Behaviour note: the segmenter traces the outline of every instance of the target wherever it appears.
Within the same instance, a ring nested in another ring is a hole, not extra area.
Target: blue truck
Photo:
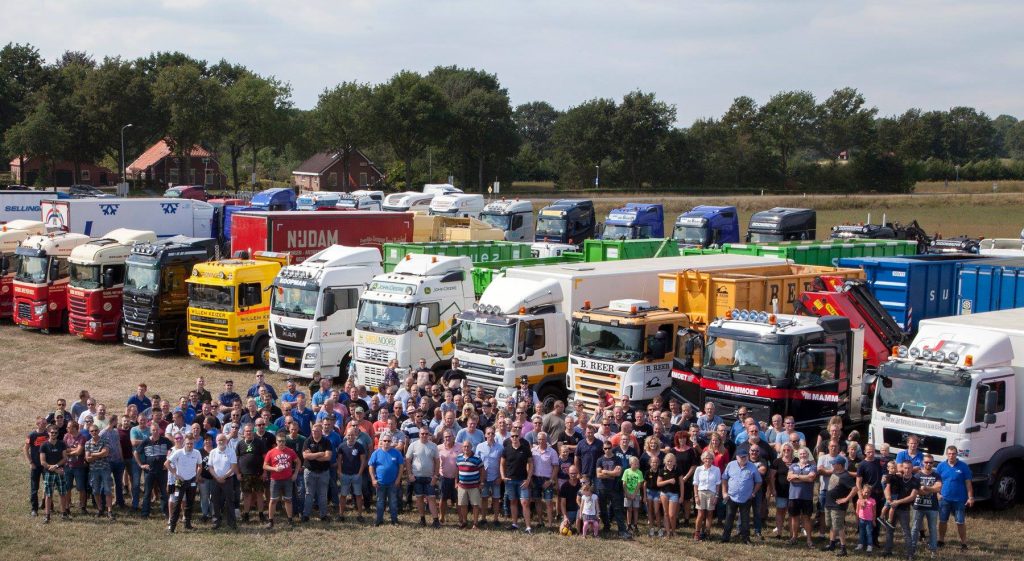
[[[231,219],[234,213],[245,211],[284,211],[297,210],[297,196],[293,188],[283,188],[272,188],[257,193],[253,196],[248,205],[224,205],[220,210],[220,219],[219,238],[224,254],[227,255],[230,247],[231,233]]]
[[[628,203],[624,206],[614,209],[610,212],[604,224],[600,239],[615,240],[664,238],[664,213],[662,204],[638,203]]]
[[[740,237],[737,210],[735,206],[717,206],[701,205],[679,215],[674,223],[673,236],[679,247],[697,247],[701,248],[718,247],[725,243],[739,243]]]
[[[594,206],[592,200],[574,199],[562,199],[540,210],[538,217],[534,241],[569,244],[582,244],[583,240],[593,238],[596,224]]]

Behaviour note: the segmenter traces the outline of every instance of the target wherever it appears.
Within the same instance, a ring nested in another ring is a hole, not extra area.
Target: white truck
[[[318,370],[324,378],[344,377],[348,374],[353,348],[353,333],[359,296],[364,292],[372,279],[383,272],[380,252],[377,248],[351,247],[334,245],[315,254],[300,264],[285,266],[274,280],[270,314],[270,327],[269,368],[284,375],[311,378]]]
[[[435,196],[430,205],[428,214],[433,215],[451,217],[465,217],[478,218],[485,205],[484,197],[480,194],[453,193]]]
[[[1018,403],[1024,404],[1024,308],[922,320],[915,340],[907,347],[903,347],[878,369],[868,439],[877,444],[888,443],[893,451],[906,449],[906,439],[912,434],[921,438],[920,447],[942,462],[947,446],[956,446],[961,459],[972,469],[975,497],[980,500],[990,499],[994,508],[1008,508],[1020,499],[1019,489],[1024,477],[1024,414],[1017,410]]]
[[[424,193],[430,194],[435,196],[456,193],[463,193],[462,190],[449,183],[445,183],[441,184],[425,184],[422,191]]]
[[[382,211],[383,191],[358,190],[350,193],[342,193],[336,205],[337,208],[344,209]]]
[[[454,352],[453,337],[456,315],[472,306],[475,296],[471,274],[472,262],[467,256],[407,255],[392,272],[376,276],[360,299],[355,329],[355,373],[359,383],[375,389],[383,379],[383,372],[390,360],[397,359],[399,368],[403,370],[413,368],[422,357],[429,367],[437,373],[447,367]]]
[[[389,195],[384,199],[383,210],[390,212],[413,212],[417,214],[427,214],[429,210],[430,204],[435,195],[432,193],[427,193],[412,191],[394,193]]]
[[[302,211],[314,211],[327,208],[332,209],[336,207],[341,198],[341,193],[326,191],[320,191],[316,192],[304,192],[296,199],[296,209]]]
[[[535,234],[535,219],[532,202],[518,199],[512,200],[503,199],[498,201],[492,201],[485,206],[479,215],[479,219],[493,227],[505,231],[505,241],[533,241]]]
[[[218,234],[214,217],[214,207],[206,202],[188,199],[148,198],[88,198],[45,201],[41,203],[42,219],[49,231],[71,232],[94,236],[121,228],[154,231],[158,239],[181,235],[203,238],[216,238]]]
[[[705,270],[780,264],[787,262],[781,259],[722,254],[718,255],[678,257],[508,268],[504,278],[496,278],[487,288],[474,308],[458,315],[459,327],[455,355],[473,385],[480,385],[495,393],[499,400],[509,397],[521,375],[526,375],[542,401],[565,399],[573,386],[565,380],[569,367],[569,341],[572,313],[588,302],[593,306],[604,306],[614,299],[626,296],[658,301],[658,273],[692,269]],[[667,372],[664,382],[666,388],[671,382]]]
[[[0,190],[0,224],[16,220],[29,220],[34,221],[39,220],[41,209],[41,201],[46,200],[56,200],[60,196],[57,191],[15,190]]]

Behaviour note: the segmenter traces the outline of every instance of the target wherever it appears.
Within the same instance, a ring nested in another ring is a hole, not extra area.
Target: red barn
[[[43,180],[48,186],[66,187],[75,184],[85,184],[99,187],[117,184],[117,174],[111,170],[97,164],[85,163],[79,164],[79,176],[75,177],[75,163],[68,161],[57,161],[52,163],[42,158],[28,157],[23,160],[16,158],[9,162],[14,184],[34,185],[39,177],[40,173],[44,173]]]
[[[183,162],[179,162],[179,158],[171,149],[166,140],[161,140],[149,148],[126,168],[126,174],[130,179],[152,182],[162,186],[185,185],[204,185],[210,188],[223,188],[226,184],[226,177],[222,172],[215,154],[198,145],[192,146],[187,172]],[[179,177],[183,173],[187,173],[187,177]]]
[[[343,189],[344,184],[341,178],[344,173],[343,159],[341,152],[321,152],[311,157],[298,166],[292,173],[293,184],[297,185],[301,191],[339,191]],[[359,150],[351,150],[349,154],[349,179],[348,183],[350,190],[381,186],[386,175]]]

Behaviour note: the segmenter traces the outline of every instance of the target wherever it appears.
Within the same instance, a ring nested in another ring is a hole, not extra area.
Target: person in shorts
[[[638,456],[630,456],[629,461],[629,467],[623,472],[622,477],[624,500],[624,507],[626,510],[627,525],[634,534],[640,532],[637,525],[641,504],[644,498],[644,491],[643,487],[644,477],[640,469],[640,464]]]
[[[661,466],[661,456],[657,455],[651,455],[648,460],[646,473],[644,472],[644,481],[643,490],[646,503],[648,519],[648,537],[655,537],[662,529],[660,491],[658,490],[657,481]]]
[[[294,526],[292,502],[294,482],[297,475],[300,461],[296,452],[287,446],[287,438],[285,434],[281,433],[276,435],[276,446],[269,451],[265,456],[263,469],[270,474],[270,497],[267,515],[267,528],[272,529],[274,525],[274,515],[278,502],[283,502],[289,525]]]
[[[458,473],[457,480],[457,502],[459,513],[460,529],[465,529],[468,525],[467,517],[469,507],[472,507],[473,513],[472,529],[477,529],[480,516],[481,496],[480,488],[481,482],[487,478],[482,460],[474,454],[473,443],[466,439],[461,445],[462,453],[457,456]]]
[[[357,522],[361,523],[365,521],[362,515],[363,509],[363,490],[362,485],[369,455],[366,449],[358,439],[358,431],[356,427],[350,426],[347,430],[341,445],[337,449],[337,468],[340,480],[340,496],[338,502],[339,521],[343,522],[347,503],[347,497],[353,497],[356,506]]]
[[[695,541],[701,541],[707,539],[717,505],[717,494],[721,484],[721,469],[713,463],[715,456],[713,452],[706,450],[701,455],[702,464],[696,468],[693,478],[693,482],[698,511],[694,536]]]
[[[243,437],[236,447],[236,454],[240,475],[240,488],[242,495],[241,508],[243,521],[247,522],[254,506],[257,510],[261,521],[265,521],[264,506],[263,502],[265,486],[263,478],[263,461],[267,452],[263,440],[256,437],[253,424],[247,424],[243,429]]]
[[[938,464],[936,470],[942,482],[939,505],[939,544],[943,545],[950,515],[953,515],[957,528],[961,551],[966,550],[967,546],[965,515],[966,508],[974,506],[974,493],[971,468],[964,462],[958,458],[958,449],[954,446],[948,446],[945,452],[947,460]]]
[[[440,523],[438,517],[438,506],[436,502],[436,490],[440,475],[439,451],[437,446],[430,438],[430,432],[426,423],[422,423],[419,427],[417,439],[411,442],[406,450],[406,463],[407,477],[412,483],[412,492],[420,517],[420,526],[426,526],[425,511],[426,502],[433,520],[433,528],[440,528]]]
[[[60,430],[55,426],[51,425],[47,427],[48,440],[40,446],[39,464],[43,471],[44,515],[43,524],[49,523],[53,507],[53,493],[57,492],[60,498],[60,506],[63,519],[67,520],[70,516],[69,486],[64,470],[64,466],[67,460],[65,452],[68,448],[59,437]]]
[[[789,490],[790,538],[788,544],[793,545],[797,543],[798,528],[802,527],[806,534],[808,547],[813,547],[813,530],[811,518],[814,512],[813,496],[815,479],[817,475],[817,468],[808,449],[804,447],[797,453],[798,461],[790,465],[788,474]]]
[[[836,551],[838,556],[847,556],[845,522],[847,505],[855,501],[858,494],[855,477],[849,473],[848,460],[841,455],[832,460],[832,473],[826,498],[825,507],[829,522],[830,530],[830,543],[824,547],[822,551]]]
[[[579,505],[577,498],[581,489],[581,481],[579,469],[574,465],[569,468],[568,475],[568,479],[560,485],[558,493],[559,501],[559,511],[563,518],[561,526],[569,529],[571,533],[576,533],[580,532]]]

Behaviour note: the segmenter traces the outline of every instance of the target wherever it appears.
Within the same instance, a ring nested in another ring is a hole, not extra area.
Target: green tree
[[[984,113],[969,107],[954,107],[945,116],[942,133],[946,146],[946,159],[956,163],[962,164],[972,160],[979,160],[988,158],[993,156],[995,152],[992,142],[995,130],[989,117]]]
[[[27,113],[33,108],[34,104],[29,98],[33,93],[38,91],[48,82],[49,72],[37,48],[27,44],[8,43],[0,51],[0,135],[24,119]],[[8,153],[12,150],[0,144],[0,153]],[[7,161],[1,161],[0,169],[8,169]]]
[[[243,148],[248,147],[252,153],[253,173],[256,173],[257,154],[260,148],[274,142],[275,137],[279,138],[286,127],[289,119],[287,111],[291,106],[290,96],[291,88],[272,77],[266,78],[245,71],[223,90],[225,111],[223,130],[231,161],[232,178],[236,191],[239,187],[238,165]]]
[[[656,177],[656,170],[652,168],[659,150],[667,140],[669,131],[676,118],[676,110],[674,106],[656,100],[655,94],[635,91],[624,96],[612,118],[612,131],[630,186],[639,190],[645,182],[650,182]]]
[[[1007,129],[1005,136],[1005,144],[1008,155],[1013,158],[1018,159],[1024,159],[1024,121],[1019,121]]]
[[[83,99],[84,110],[91,115],[98,141],[106,153],[119,156],[120,149],[121,127],[128,124],[134,125],[125,133],[125,166],[129,164],[135,155],[141,153],[164,129],[164,114],[154,106],[152,89],[150,83],[136,62],[108,56],[89,75],[89,79],[79,85],[79,92]]]
[[[70,140],[70,136],[50,107],[45,88],[34,96],[36,103],[24,119],[6,131],[3,139],[9,155],[15,155],[33,157],[49,162],[51,174],[50,183],[55,185],[56,179],[53,174],[55,159],[65,151]]]
[[[1008,132],[1018,121],[1014,116],[1003,114],[993,119],[992,124],[994,131],[994,135],[992,140],[992,144],[996,157],[1009,157],[1007,149],[1006,140]]]
[[[574,187],[587,186],[595,177],[595,166],[602,165],[614,156],[613,121],[617,107],[613,100],[596,98],[569,109],[555,123],[552,133],[552,146],[560,181]]]
[[[315,145],[322,151],[341,153],[343,171],[341,187],[343,191],[349,191],[350,157],[353,151],[370,143],[373,132],[370,126],[369,116],[372,90],[369,85],[352,82],[345,82],[321,93],[313,115],[315,126]]]
[[[371,99],[372,126],[381,141],[388,146],[405,166],[404,172],[406,188],[411,188],[413,175],[413,160],[424,152],[428,146],[436,146],[442,144],[451,121],[448,103],[438,87],[428,82],[419,73],[404,71],[393,76],[388,82],[375,87]]]
[[[825,156],[834,161],[838,158],[841,152],[864,147],[872,140],[874,120],[877,113],[877,108],[867,108],[864,96],[855,89],[849,87],[836,90],[816,108],[816,131],[821,151]]]
[[[517,106],[513,112],[512,118],[518,133],[520,144],[513,163],[516,178],[531,180],[547,180],[555,178],[551,157],[551,138],[554,125],[561,114],[545,101],[536,101]]]
[[[815,100],[811,93],[804,91],[791,91],[776,93],[759,111],[759,125],[763,133],[775,150],[778,162],[778,168],[785,184],[789,178],[790,164],[796,150],[808,146],[811,142],[815,113]]]
[[[216,80],[205,75],[202,67],[192,64],[185,64],[180,66],[166,66],[159,70],[154,87],[154,100],[158,107],[167,114],[167,124],[164,132],[166,140],[179,161],[179,177],[188,177],[191,159],[190,155],[192,147],[219,136],[225,114],[223,89]]]

